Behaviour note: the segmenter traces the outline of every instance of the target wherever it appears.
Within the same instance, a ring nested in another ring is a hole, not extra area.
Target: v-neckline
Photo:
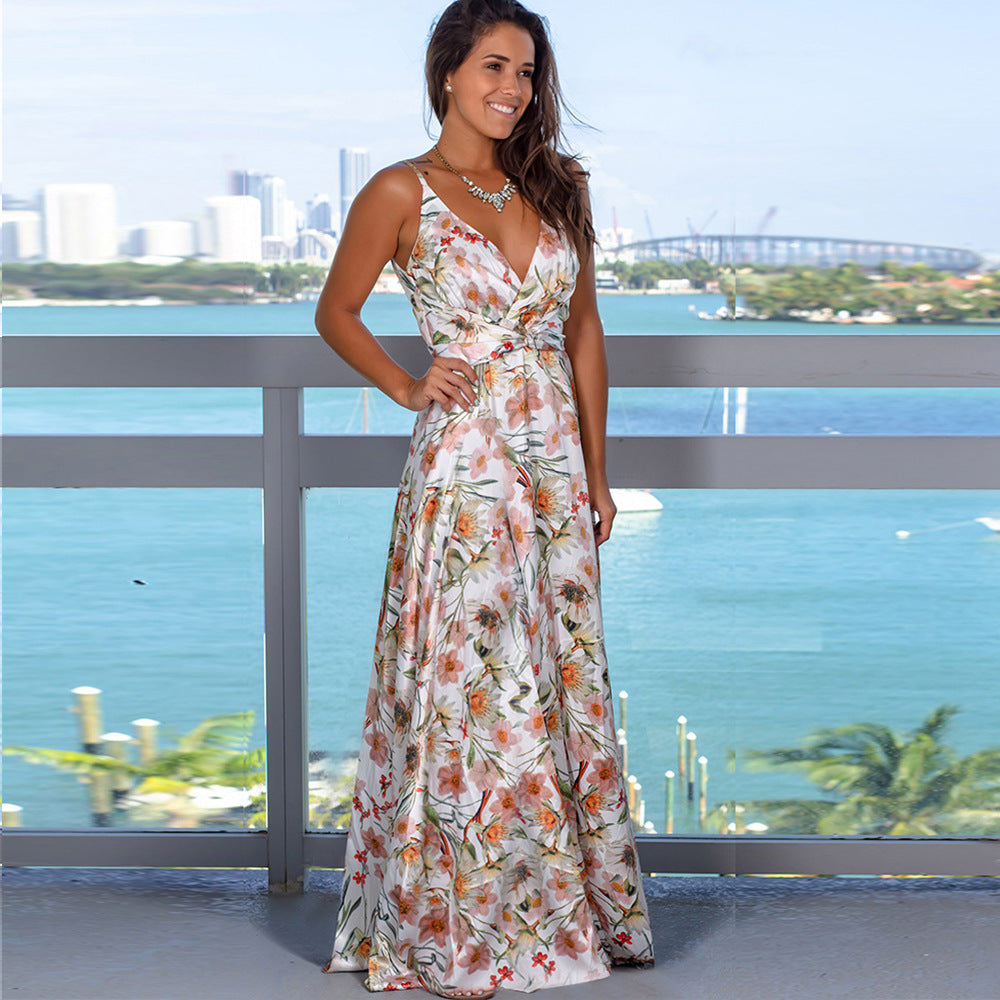
[[[473,226],[466,221],[446,203],[425,178],[422,172],[418,168],[417,173],[422,183],[445,210],[455,218],[461,225],[484,241],[488,245],[492,247],[510,273],[519,283],[517,289],[517,297],[520,297],[525,285],[530,277],[536,261],[544,235],[544,222],[539,216],[539,231],[525,277],[521,279],[505,253],[498,245]]]

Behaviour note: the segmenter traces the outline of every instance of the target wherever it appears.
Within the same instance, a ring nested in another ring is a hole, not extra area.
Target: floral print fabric
[[[323,972],[366,970],[369,991],[420,988],[445,996],[490,994],[500,987],[524,992],[605,978],[612,964],[653,965],[652,938],[618,754],[601,617],[599,568],[580,437],[574,378],[561,333],[580,264],[570,242],[543,222],[529,273],[522,283],[494,244],[449,211],[417,170],[424,192],[418,236],[406,271],[393,262],[432,353],[464,357],[477,369],[476,404],[447,411],[436,401],[418,413],[395,507],[348,839],[343,891],[332,957]]]

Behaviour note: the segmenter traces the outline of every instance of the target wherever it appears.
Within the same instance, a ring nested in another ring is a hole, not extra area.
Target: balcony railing
[[[3,442],[4,487],[248,487],[263,490],[265,677],[268,827],[260,832],[18,829],[4,833],[5,864],[42,866],[267,867],[272,891],[301,891],[309,866],[341,867],[347,834],[307,832],[306,679],[303,490],[310,487],[396,487],[409,442],[406,436],[304,434],[304,388],[364,386],[365,382],[316,336],[247,337],[179,336],[8,336],[3,341],[4,385],[20,387],[260,387],[263,393],[263,427],[261,435],[7,435]],[[995,436],[609,436],[608,476],[615,487],[853,489],[1000,489],[1000,416]],[[611,385],[643,387],[1000,387],[1000,335],[615,336],[607,338]],[[646,836],[638,841],[645,872],[1000,875],[1000,838],[720,835]],[[415,372],[427,367],[428,353],[418,337],[379,338],[400,364]]]

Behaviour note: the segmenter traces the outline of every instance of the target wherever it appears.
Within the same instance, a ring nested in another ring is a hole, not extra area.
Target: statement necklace
[[[493,206],[497,212],[501,212],[506,202],[517,189],[508,176],[503,187],[499,192],[487,192],[449,164],[435,144],[433,148],[444,165],[468,184],[470,194]]]

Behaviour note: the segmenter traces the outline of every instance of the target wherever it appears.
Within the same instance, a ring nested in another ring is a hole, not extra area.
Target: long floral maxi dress
[[[491,994],[499,987],[525,992],[606,978],[612,965],[653,965],[652,935],[620,765],[603,634],[598,560],[580,436],[574,380],[562,333],[580,264],[570,240],[543,222],[529,273],[521,284],[500,249],[448,209],[417,169],[424,192],[418,236],[406,271],[394,264],[431,352],[466,359],[476,370],[477,401],[469,410],[433,403],[418,413],[398,492],[348,836],[342,898],[332,957],[322,972],[366,970],[368,991],[419,988],[444,996]]]

